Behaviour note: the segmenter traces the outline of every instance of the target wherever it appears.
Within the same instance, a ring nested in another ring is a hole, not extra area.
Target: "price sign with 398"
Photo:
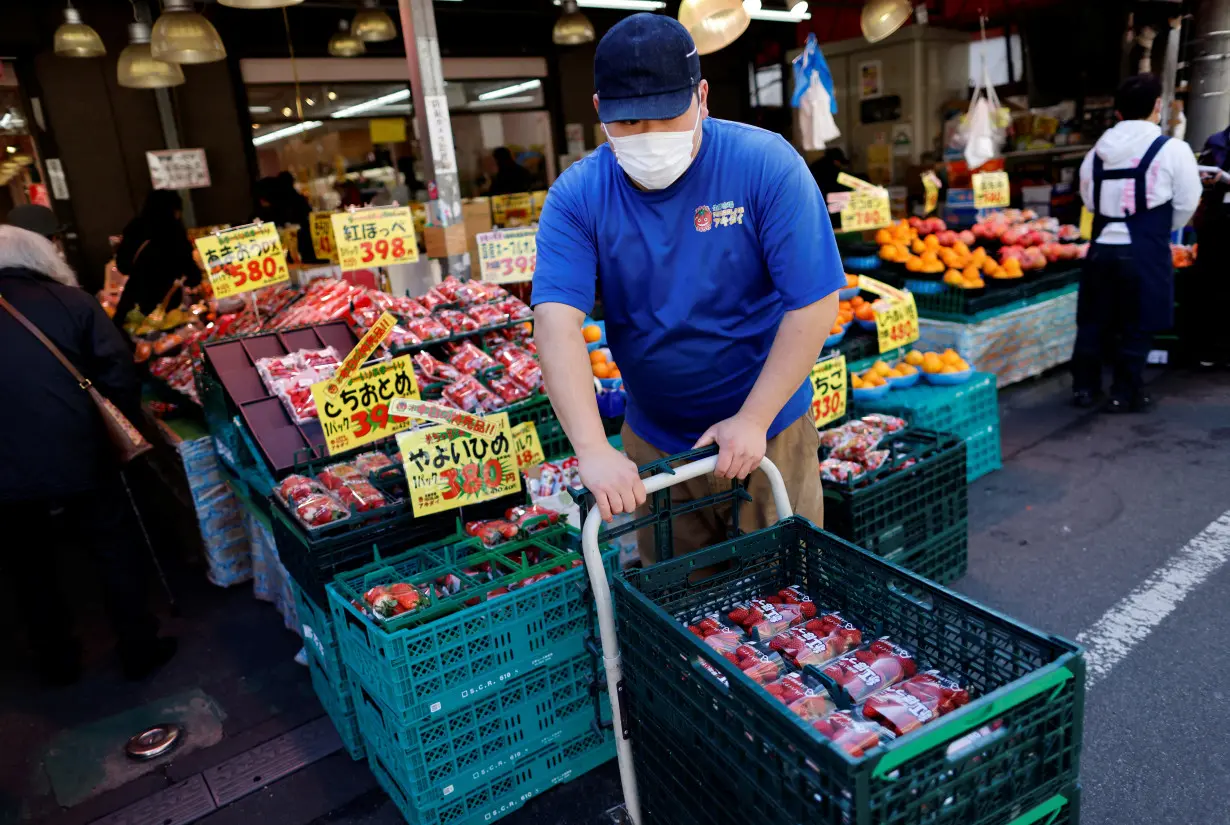
[[[406,355],[358,370],[347,378],[330,378],[312,385],[311,390],[325,438],[326,451],[333,455],[376,441],[407,429],[414,423],[413,419],[390,414],[389,403],[396,398],[419,398],[419,392],[410,357]],[[330,384],[338,388],[336,393],[330,392]]]
[[[290,280],[285,254],[276,225],[269,223],[241,227],[200,237],[194,241],[204,263],[216,298],[224,298]]]
[[[819,429],[840,418],[846,413],[847,393],[847,367],[844,355],[839,354],[816,363],[813,367],[810,376],[813,392],[811,410],[815,426]]]
[[[333,233],[337,257],[341,270],[345,272],[394,264],[415,263],[419,257],[412,214],[409,207],[389,207],[336,213],[332,215]]]
[[[483,417],[487,432],[473,433],[443,424],[398,434],[398,443],[403,459],[414,516],[419,517],[497,498],[521,490],[521,483],[507,412]]]

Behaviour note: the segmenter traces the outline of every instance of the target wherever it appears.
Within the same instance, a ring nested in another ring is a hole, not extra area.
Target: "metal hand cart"
[[[659,544],[662,561],[645,569],[615,575],[619,619],[598,550],[600,515],[591,508],[582,527],[583,552],[594,599],[628,821],[636,825],[721,825],[746,822],[753,810],[758,818],[823,825],[1073,825],[1079,818],[1079,767],[1085,675],[1083,651],[1071,642],[1034,630],[854,546],[793,515],[781,474],[768,458],[759,467],[768,476],[780,522],[745,536],[739,532],[716,546],[675,559]],[[884,635],[914,651],[919,671],[937,667],[959,679],[971,691],[970,703],[906,735],[878,745],[856,757],[823,739],[736,667],[688,631],[680,619],[728,608],[735,602],[791,585],[803,587],[821,610],[838,611],[864,628],[865,642]],[[713,472],[718,458],[709,451],[687,453],[641,469],[655,512],[667,503],[669,486]],[[670,508],[609,531],[612,536],[673,517]],[[714,496],[675,508],[674,516],[722,498]],[[747,495],[737,486],[725,498],[736,502]],[[671,469],[670,462],[705,457]]]

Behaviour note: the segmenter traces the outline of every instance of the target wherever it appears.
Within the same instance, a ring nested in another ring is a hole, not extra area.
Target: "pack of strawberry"
[[[850,652],[832,662],[823,668],[823,673],[835,682],[853,704],[857,704],[876,692],[913,677],[917,671],[917,664],[911,652],[886,638],[879,638],[866,647]]]
[[[805,721],[812,722],[822,719],[837,710],[837,706],[819,679],[807,672],[793,672],[764,685],[765,690],[776,699],[787,706],[792,713]]]
[[[816,615],[816,607],[808,598],[806,601],[773,603],[763,598],[754,598],[736,604],[727,614],[728,619],[743,630],[754,641],[766,641],[776,635]]]
[[[862,642],[862,634],[859,629],[836,613],[829,613],[806,621],[801,625],[795,626],[771,638],[768,643],[769,649],[779,653],[793,667],[801,669],[809,665],[820,666],[858,647]]]
[[[363,597],[367,610],[379,620],[388,620],[419,609],[430,603],[430,598],[411,583],[397,582],[389,585],[380,585],[370,588]]]
[[[904,735],[941,716],[948,714],[969,702],[969,693],[956,681],[935,670],[931,670],[916,675],[897,685],[876,693],[867,699],[862,708],[862,716],[883,726],[898,736]]]

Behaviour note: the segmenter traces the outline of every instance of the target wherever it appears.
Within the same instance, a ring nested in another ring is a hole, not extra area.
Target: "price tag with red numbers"
[[[311,212],[310,217],[310,230],[314,253],[317,258],[329,261],[336,261],[336,249],[333,237],[332,212]]]
[[[879,299],[875,305],[876,321],[880,352],[888,352],[907,345],[917,340],[920,336],[918,315],[913,295],[906,291],[904,300]]]
[[[518,465],[522,470],[542,463],[546,461],[535,423],[531,421],[525,421],[512,429],[512,434],[514,445],[514,454]]]
[[[412,214],[409,207],[383,207],[336,213],[332,215],[333,237],[341,270],[346,272],[398,264],[417,262],[419,257]]]
[[[413,513],[419,517],[501,497],[521,490],[521,479],[514,450],[507,412],[483,416],[486,432],[476,433],[446,425],[436,425],[399,434],[397,438],[406,474]]]
[[[1003,171],[976,173],[972,175],[972,183],[974,194],[974,205],[976,209],[993,208],[1007,208],[1010,204],[1010,187],[1008,174]]]
[[[409,355],[359,369],[344,381],[331,378],[312,385],[311,390],[324,435],[327,453],[334,455],[382,439],[407,429],[415,423],[415,419],[393,415],[389,408],[390,402],[399,398],[418,399],[419,391]],[[341,386],[336,394],[330,393],[330,385]]]
[[[270,222],[240,227],[199,237],[195,243],[207,272],[215,297],[220,299],[290,280],[285,252],[276,226]]]
[[[876,187],[869,189],[860,188],[851,192],[848,202],[840,211],[841,232],[862,231],[876,229],[890,225],[892,221],[890,200],[887,190]]]
[[[839,354],[814,364],[810,377],[813,391],[811,410],[815,426],[819,429],[845,415],[847,396],[847,367],[844,355]]]
[[[482,233],[476,236],[479,252],[481,280],[497,283],[512,283],[530,281],[536,268],[536,228],[523,228]]]

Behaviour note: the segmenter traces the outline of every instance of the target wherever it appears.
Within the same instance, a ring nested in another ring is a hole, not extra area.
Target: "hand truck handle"
[[[582,550],[596,609],[608,690],[611,702],[619,768],[627,811],[633,825],[641,825],[639,801],[627,721],[624,717],[622,670],[610,589],[598,544],[598,536],[601,525],[601,514],[594,508],[589,511],[582,529]],[[713,472],[719,459],[715,454],[679,467],[670,473],[659,473],[644,480],[645,491],[650,494],[682,482]],[[768,476],[779,519],[789,518],[793,513],[783,479],[777,467],[767,457],[762,459],[758,468]]]

